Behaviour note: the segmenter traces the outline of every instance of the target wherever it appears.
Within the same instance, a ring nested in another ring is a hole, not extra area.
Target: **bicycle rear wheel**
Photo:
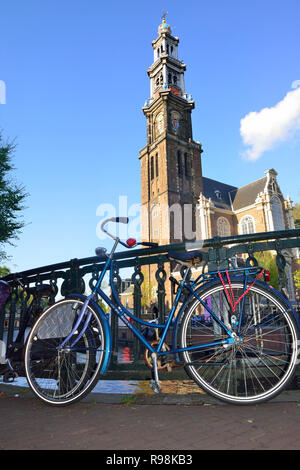
[[[251,404],[268,400],[279,394],[292,378],[296,366],[298,330],[293,317],[288,311],[289,306],[267,286],[257,282],[247,293],[242,301],[238,303],[234,312],[229,302],[224,287],[220,282],[210,284],[204,291],[199,290],[198,294],[206,308],[197,300],[193,301],[186,309],[183,315],[180,333],[180,348],[199,345],[199,349],[182,352],[183,359],[187,373],[201,388],[217,398],[224,401],[236,404]],[[243,308],[241,323],[241,329],[233,345],[225,342],[229,336],[213,317],[208,308],[235,333],[240,319],[242,304]],[[244,291],[243,281],[232,281],[231,288],[235,299],[239,299]],[[230,290],[230,286],[225,284],[226,288]]]
[[[106,342],[102,321],[97,313],[91,306],[87,307],[83,320],[78,328],[62,349],[59,347],[65,338],[70,334],[83,306],[83,300],[65,299],[48,308],[35,323],[27,339],[25,350],[25,368],[27,380],[30,387],[37,397],[50,405],[67,405],[80,400],[90,392],[97,382],[100,369],[103,361]],[[88,326],[79,340],[81,329],[90,314]]]

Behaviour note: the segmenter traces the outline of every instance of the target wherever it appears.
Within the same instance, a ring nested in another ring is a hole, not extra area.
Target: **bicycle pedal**
[[[154,381],[156,380],[150,380],[149,385],[152,390],[156,393],[160,393],[162,390],[160,386],[157,382]]]
[[[3,377],[3,383],[13,383],[16,378],[18,378],[18,374],[14,371],[9,370],[9,371],[4,374]]]

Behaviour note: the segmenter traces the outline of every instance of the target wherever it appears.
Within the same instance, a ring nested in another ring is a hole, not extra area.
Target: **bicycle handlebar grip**
[[[115,220],[114,221],[118,223],[122,223],[127,224],[129,223],[129,218],[127,217],[117,217],[113,219]]]
[[[141,245],[151,247],[155,247],[159,246],[159,244],[154,242],[141,242]]]
[[[125,223],[126,225],[129,221],[129,218],[125,217],[113,217],[104,220],[101,225],[101,230],[106,231],[104,232],[108,233],[104,228],[105,225],[110,222],[121,223]]]

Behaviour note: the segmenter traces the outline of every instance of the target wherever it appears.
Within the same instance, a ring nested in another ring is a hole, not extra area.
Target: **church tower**
[[[184,75],[187,66],[178,58],[178,37],[174,37],[164,15],[158,30],[158,37],[152,42],[154,61],[147,71],[150,81],[150,96],[142,109],[147,121],[147,144],[140,152],[139,158],[141,162],[141,199],[142,215],[141,220],[143,240],[167,244],[188,240],[197,239],[196,226],[196,207],[199,196],[202,191],[201,144],[193,140],[191,114],[195,105],[191,95],[186,94]]]

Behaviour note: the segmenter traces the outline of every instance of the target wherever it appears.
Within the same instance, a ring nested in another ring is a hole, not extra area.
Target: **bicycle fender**
[[[288,299],[279,291],[271,285],[259,280],[255,281],[255,285],[260,286],[264,288],[270,292],[270,294],[272,294],[276,296],[286,305],[287,309],[287,311],[291,313],[300,331],[300,318],[297,314],[295,310]],[[244,278],[240,275],[235,275],[231,276],[231,281],[237,281],[244,282]],[[208,282],[205,286],[205,287],[209,287],[219,283],[219,280],[215,279],[215,280],[208,281]],[[187,305],[189,301],[193,298],[192,294],[191,297],[185,302],[185,306]],[[199,285],[198,289],[202,289],[204,287]]]
[[[278,297],[279,297],[282,302],[286,304],[287,308],[287,311],[291,313],[300,331],[300,319],[297,313],[293,307],[289,299],[281,292],[277,290],[277,289],[270,285],[259,281],[257,281],[258,285],[261,285],[268,288],[269,292],[274,294]]]
[[[110,363],[112,346],[111,332],[108,320],[103,310],[94,300],[90,299],[89,303],[94,310],[98,313],[102,321],[106,340],[106,345],[104,358],[103,363],[100,370],[100,374],[103,375],[107,372],[108,367]],[[76,294],[70,294],[65,298],[74,298],[74,299],[78,298],[79,300],[86,301],[87,297],[81,294],[74,293]]]
[[[300,331],[300,319],[288,298],[281,292],[274,287],[267,283],[259,280],[255,281],[255,285],[259,286],[269,291],[269,293],[274,295],[278,297],[286,306],[287,307],[287,311],[291,313]],[[236,275],[238,276],[232,276],[231,279],[234,280],[244,282],[244,278],[240,276]]]

